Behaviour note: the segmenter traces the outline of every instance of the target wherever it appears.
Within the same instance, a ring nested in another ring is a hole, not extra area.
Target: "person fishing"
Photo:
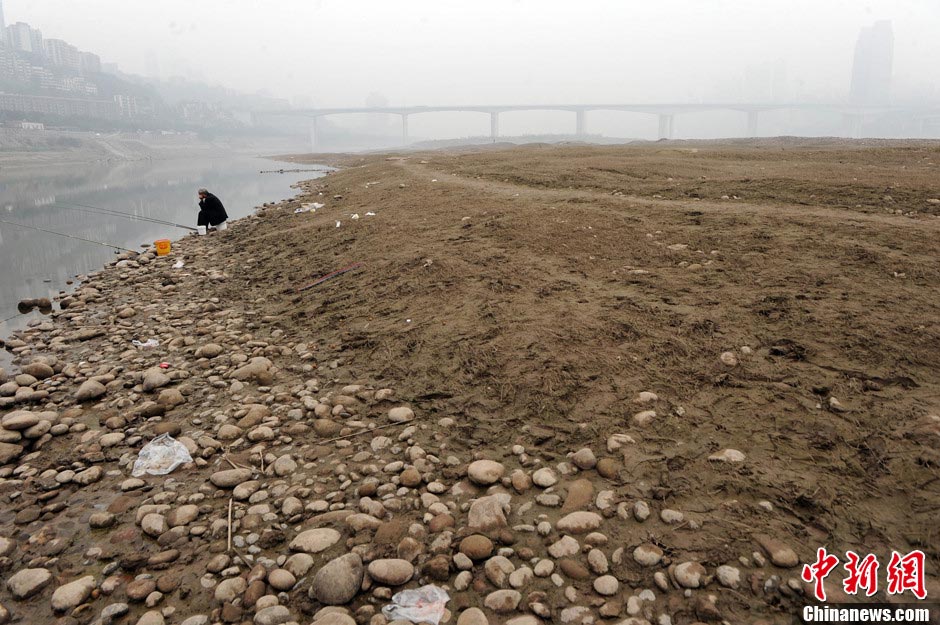
[[[198,214],[197,226],[205,226],[207,232],[211,229],[224,230],[226,221],[228,216],[222,203],[215,195],[209,192],[204,188],[200,188],[198,192],[200,210]]]

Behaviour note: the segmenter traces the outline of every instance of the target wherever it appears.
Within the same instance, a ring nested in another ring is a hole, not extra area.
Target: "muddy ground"
[[[923,549],[934,577],[940,566],[940,425],[929,417],[940,414],[940,145],[932,143],[779,140],[726,143],[673,142],[621,147],[529,146],[513,149],[329,159],[346,169],[310,187],[311,198],[328,204],[315,214],[279,214],[227,244],[229,253],[243,255],[246,296],[265,299],[266,313],[280,316],[292,337],[343,345],[351,366],[401,383],[427,411],[460,417],[457,443],[469,449],[523,443],[558,456],[625,430],[638,442],[626,456],[619,492],[691,512],[703,529],[625,527],[625,531],[646,533],[670,551],[686,551],[711,564],[748,551],[755,531],[786,537],[808,561],[818,546],[879,555]],[[656,417],[645,427],[636,426],[634,396],[645,390],[657,392]],[[364,267],[301,293],[292,291],[322,274],[358,262]],[[718,465],[707,457],[724,448],[741,449],[748,458],[739,465]],[[740,363],[730,368],[718,359],[728,350]],[[293,162],[320,162],[324,158],[296,156]],[[770,501],[772,514],[756,505]]]
[[[444,625],[791,623],[809,598],[799,573],[823,545],[844,563],[848,549],[880,558],[878,600],[913,601],[913,595],[887,596],[886,571],[891,553],[925,552],[928,598],[940,596],[940,287],[940,144],[777,139],[719,143],[672,142],[606,147],[536,145],[387,155],[294,155],[282,160],[336,165],[329,176],[307,182],[294,200],[268,205],[223,232],[174,242],[171,256],[126,253],[58,300],[52,316],[5,340],[17,366],[0,374],[0,623],[203,625],[207,623],[390,625],[381,611],[396,590],[435,582],[452,593]],[[166,476],[129,477],[144,444],[161,432],[175,435],[194,460]],[[829,601],[846,601],[841,567],[828,578]],[[149,337],[160,345],[139,350],[132,341]]]

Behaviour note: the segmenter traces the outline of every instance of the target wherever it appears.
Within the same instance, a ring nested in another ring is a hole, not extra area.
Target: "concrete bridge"
[[[850,137],[859,137],[864,119],[891,114],[904,114],[918,120],[924,126],[940,118],[940,104],[915,107],[911,106],[863,106],[846,104],[792,103],[781,102],[756,104],[744,103],[674,103],[652,104],[545,104],[523,105],[464,105],[315,108],[260,112],[255,116],[303,116],[311,119],[311,141],[313,148],[319,144],[318,120],[325,116],[352,114],[388,114],[401,116],[403,146],[409,143],[408,121],[410,116],[424,113],[447,112],[466,112],[490,115],[490,136],[495,141],[499,136],[499,115],[506,112],[519,111],[566,111],[575,114],[575,136],[587,136],[587,113],[591,111],[615,111],[655,115],[658,119],[658,138],[673,139],[674,122],[676,115],[714,111],[735,111],[746,115],[746,137],[757,136],[759,115],[765,112],[783,110],[801,110],[842,115]]]

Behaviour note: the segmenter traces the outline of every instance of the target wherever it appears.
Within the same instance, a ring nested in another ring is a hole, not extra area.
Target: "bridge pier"
[[[843,116],[847,136],[851,138],[861,138],[862,134],[863,115],[858,113],[845,113]]]
[[[402,121],[402,145],[408,146],[409,142],[408,113],[401,113]]]
[[[758,120],[759,112],[755,110],[747,112],[747,137],[753,138],[758,136]]]
[[[490,130],[491,138],[494,142],[498,138],[499,134],[499,112],[490,112]]]
[[[316,152],[319,145],[319,123],[318,125],[319,116],[314,116],[312,119],[309,130],[310,136],[310,144],[312,152]]]
[[[578,137],[582,137],[586,136],[587,132],[586,123],[586,115],[587,111],[583,109],[578,109],[580,110],[576,110],[576,134]]]
[[[674,114],[659,114],[659,120],[658,139],[673,139]]]

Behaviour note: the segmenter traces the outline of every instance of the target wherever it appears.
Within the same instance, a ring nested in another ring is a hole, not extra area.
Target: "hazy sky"
[[[370,92],[380,92],[393,104],[642,101],[740,99],[752,91],[767,91],[774,68],[783,68],[785,87],[789,96],[841,98],[847,92],[855,42],[860,29],[880,19],[893,20],[896,85],[940,92],[940,1],[936,0],[422,0],[278,0],[4,0],[6,22],[26,21],[43,30],[44,36],[65,39],[133,73],[186,76],[251,92],[262,91],[314,105],[362,105]]]

